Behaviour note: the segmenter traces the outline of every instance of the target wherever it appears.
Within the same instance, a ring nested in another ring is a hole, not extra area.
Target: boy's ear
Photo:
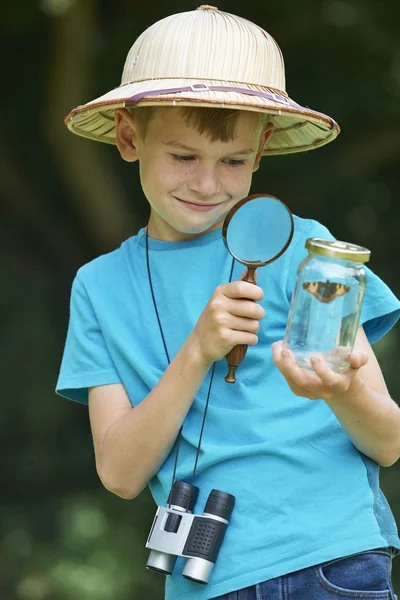
[[[123,108],[115,110],[116,138],[116,144],[123,159],[128,162],[133,162],[139,159],[137,150],[138,136],[137,128],[134,119],[127,109]]]
[[[260,142],[257,154],[255,158],[254,164],[253,167],[253,172],[257,171],[259,167],[260,162],[265,144],[270,138],[273,134],[274,130],[274,126],[271,122],[265,130],[262,135],[260,139]]]

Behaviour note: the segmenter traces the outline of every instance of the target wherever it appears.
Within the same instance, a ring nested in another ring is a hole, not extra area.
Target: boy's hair
[[[194,127],[197,132],[201,134],[206,133],[212,142],[216,141],[227,142],[233,140],[236,126],[241,114],[254,115],[254,120],[255,124],[259,119],[260,131],[264,131],[268,124],[272,122],[272,118],[270,114],[252,111],[247,111],[232,109],[226,109],[207,107],[193,107],[184,106],[179,107],[185,123]],[[142,107],[128,109],[131,115],[137,120],[137,124],[140,136],[145,139],[149,124],[159,107],[149,106],[140,106]],[[173,108],[167,107],[171,110],[177,110]]]

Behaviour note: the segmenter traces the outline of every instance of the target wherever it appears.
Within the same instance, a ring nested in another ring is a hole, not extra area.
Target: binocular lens
[[[182,576],[187,579],[202,584],[207,584],[211,575],[214,565],[215,563],[204,560],[197,558],[188,558],[182,573]]]
[[[155,550],[151,550],[146,566],[148,570],[149,569],[166,575],[171,575],[175,566],[177,556],[163,552]]]

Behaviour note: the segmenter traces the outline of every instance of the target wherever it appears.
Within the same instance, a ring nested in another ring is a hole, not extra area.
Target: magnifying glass
[[[294,221],[290,210],[283,202],[272,196],[264,194],[256,194],[245,198],[240,201],[230,210],[225,219],[222,230],[223,241],[230,254],[239,262],[246,266],[248,271],[244,280],[256,285],[255,276],[256,269],[271,263],[279,258],[287,249],[292,239],[294,230]],[[244,357],[247,351],[248,345],[237,345],[225,356],[230,370],[224,380],[228,383],[235,383],[236,379],[235,374],[237,367]]]

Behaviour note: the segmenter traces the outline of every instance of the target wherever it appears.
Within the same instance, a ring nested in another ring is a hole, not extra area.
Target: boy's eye
[[[175,160],[183,162],[188,162],[195,158],[192,156],[188,156],[176,155],[174,154],[172,155]]]
[[[235,167],[244,164],[244,162],[245,161],[241,160],[228,159],[227,164],[228,162],[229,166]]]
[[[178,155],[172,154],[173,159],[182,162],[189,162],[196,159],[194,156],[184,155]],[[242,160],[226,159],[225,163],[232,167],[236,167],[244,164],[244,161]]]

